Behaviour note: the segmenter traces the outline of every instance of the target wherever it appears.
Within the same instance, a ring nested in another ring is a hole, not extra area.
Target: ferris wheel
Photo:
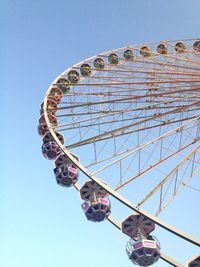
[[[48,89],[41,105],[38,131],[42,139],[42,153],[46,158],[54,161],[53,171],[58,184],[66,188],[74,186],[79,192],[82,203],[83,212],[88,220],[94,222],[100,222],[106,219],[119,229],[128,239],[126,247],[127,255],[132,262],[140,266],[149,266],[161,259],[173,266],[184,266],[165,252],[165,245],[160,243],[155,235],[158,226],[195,246],[200,246],[200,241],[163,220],[160,217],[181,193],[190,191],[199,193],[197,180],[200,168],[200,43],[200,39],[190,40],[165,41],[124,47],[99,54],[85,60],[67,69],[56,78]],[[113,213],[117,214],[118,202],[122,207],[124,218],[120,221]],[[187,199],[187,205],[191,199]]]

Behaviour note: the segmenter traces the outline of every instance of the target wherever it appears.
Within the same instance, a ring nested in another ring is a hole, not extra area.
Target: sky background
[[[134,266],[127,258],[124,247],[128,238],[107,222],[96,224],[87,222],[80,207],[81,202],[77,193],[72,189],[66,190],[56,185],[52,170],[53,164],[41,155],[41,140],[37,133],[37,122],[39,115],[40,104],[49,85],[63,70],[84,59],[104,51],[133,44],[162,40],[168,40],[190,38],[196,38],[200,36],[200,0],[170,0],[166,1],[152,0],[97,0],[56,1],[48,0],[20,1],[0,0],[0,72],[1,88],[0,92],[1,102],[0,110],[1,132],[0,146],[1,150],[0,208],[1,212],[0,227],[0,267],[75,267],[79,266],[86,267],[111,267]],[[177,259],[185,261],[192,255],[198,252],[196,248],[192,251],[187,252],[187,246],[183,245],[181,251],[177,249]],[[168,246],[173,246],[173,252],[176,256],[176,239],[165,234]],[[164,267],[169,265],[160,260],[155,266]],[[199,235],[199,229],[193,229],[193,234]],[[196,211],[190,207],[190,214]],[[199,218],[195,218],[197,227]],[[172,212],[170,216],[175,216]]]

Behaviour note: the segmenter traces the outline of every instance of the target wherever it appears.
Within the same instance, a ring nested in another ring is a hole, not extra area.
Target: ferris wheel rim
[[[45,95],[43,108],[44,116],[48,129],[50,132],[53,138],[56,142],[64,154],[66,154],[69,159],[91,180],[95,182],[102,187],[111,195],[125,205],[134,211],[145,216],[150,219],[156,224],[157,224],[166,230],[172,233],[177,235],[182,238],[194,244],[195,245],[200,246],[200,240],[191,236],[168,224],[143,210],[140,209],[135,205],[127,199],[120,194],[115,191],[110,187],[101,182],[101,180],[88,171],[84,166],[73,157],[67,149],[60,141],[56,135],[52,127],[48,117],[47,108],[47,102],[50,91],[52,88],[52,84],[55,84],[58,79],[62,77],[67,72],[81,65],[81,64],[93,59],[104,54],[122,49],[125,49],[129,47],[128,45],[128,47],[124,47],[113,50],[106,51],[106,52],[98,54],[82,61],[70,67],[65,70],[59,75],[57,76],[49,87]],[[110,222],[114,224],[114,219],[112,222],[112,216]],[[166,262],[167,260],[168,255],[166,256]],[[197,37],[195,40],[199,40]],[[161,43],[159,42],[154,42],[157,43]],[[164,258],[165,260],[165,255]]]

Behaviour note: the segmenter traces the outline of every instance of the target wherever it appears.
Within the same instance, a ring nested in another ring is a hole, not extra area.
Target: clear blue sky
[[[75,1],[65,0],[52,1],[42,0],[26,1],[0,0],[0,72],[1,88],[0,92],[1,100],[0,112],[1,128],[1,155],[0,206],[1,213],[0,226],[0,266],[5,267],[93,267],[112,267],[133,266],[127,257],[124,249],[127,238],[111,225],[106,222],[97,225],[86,221],[80,207],[80,199],[74,189],[66,190],[56,185],[52,170],[52,163],[44,159],[41,154],[41,140],[37,133],[37,120],[39,116],[39,107],[48,86],[55,77],[66,68],[84,59],[100,52],[128,45],[159,40],[195,38],[200,36],[200,0],[170,0],[166,1],[154,0],[79,0]],[[187,249],[183,245],[182,252],[178,252],[178,259],[185,261],[187,257]],[[163,267],[168,266],[160,260],[155,266]],[[195,229],[192,234],[199,235],[199,229]],[[168,244],[175,239],[166,237]],[[176,252],[176,245],[173,245],[174,256]],[[166,245],[162,244],[163,250]]]

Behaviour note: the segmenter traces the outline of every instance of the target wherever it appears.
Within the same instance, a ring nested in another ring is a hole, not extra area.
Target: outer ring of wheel
[[[191,236],[176,228],[168,224],[154,216],[143,210],[137,208],[137,206],[124,197],[107,185],[94,175],[92,174],[74,158],[63,144],[59,140],[51,126],[47,113],[47,100],[52,87],[50,85],[45,95],[43,108],[44,116],[47,126],[54,140],[58,145],[64,154],[66,154],[68,158],[72,161],[75,166],[80,170],[90,179],[98,184],[102,187],[111,195],[129,208],[138,213],[143,215],[151,220],[156,224],[168,231],[195,245],[200,246],[200,240]],[[115,52],[122,49],[126,49],[131,47],[124,47],[113,50],[107,51],[103,53],[96,55],[78,63],[69,68],[68,68],[55,78],[52,84],[55,84],[58,79],[65,73],[87,61],[110,52]],[[161,258],[173,266],[184,266],[178,262],[167,255],[161,252]],[[109,216],[108,220],[115,226],[121,231],[121,224],[115,220],[112,216]],[[79,192],[80,186],[76,183],[75,187]]]

